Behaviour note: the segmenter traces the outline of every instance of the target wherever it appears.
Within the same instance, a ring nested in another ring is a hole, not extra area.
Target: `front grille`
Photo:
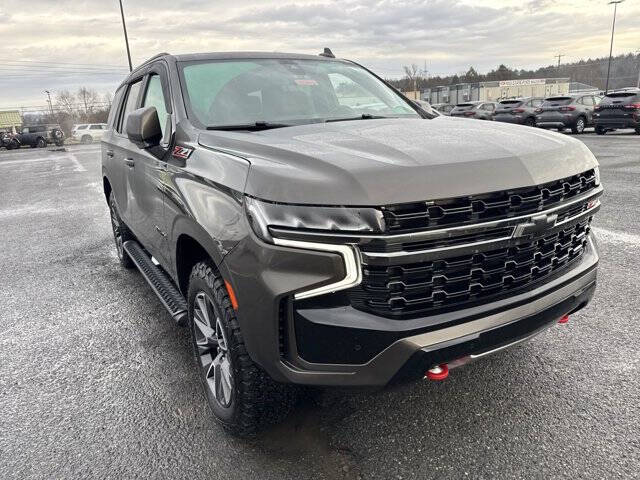
[[[387,317],[401,318],[438,313],[463,308],[529,290],[567,269],[582,255],[586,246],[592,216],[558,230],[541,238],[503,248],[449,258],[417,263],[408,263],[389,266],[363,265],[363,279],[361,284],[348,291],[350,303],[356,308]]]
[[[572,198],[596,188],[596,173],[592,169],[583,173],[552,182],[535,186],[471,196],[459,197],[447,199],[394,205],[383,207],[383,213],[386,224],[386,232],[394,234],[436,228],[448,227],[509,218],[533,213],[554,207]]]

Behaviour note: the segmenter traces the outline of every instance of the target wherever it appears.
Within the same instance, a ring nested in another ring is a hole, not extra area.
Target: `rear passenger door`
[[[110,133],[105,144],[105,154],[111,166],[110,174],[113,178],[112,187],[115,194],[119,213],[127,225],[138,237],[141,233],[137,213],[138,210],[136,206],[135,181],[133,168],[134,164],[130,153],[138,148],[127,138],[125,128],[128,117],[139,105],[142,85],[142,78],[138,77],[123,87],[122,98],[117,114],[113,129]]]

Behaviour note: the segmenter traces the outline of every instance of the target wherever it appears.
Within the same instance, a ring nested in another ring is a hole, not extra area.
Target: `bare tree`
[[[108,92],[104,94],[103,98],[105,103],[107,107],[107,109],[110,109],[111,107],[113,98],[111,93],[109,92]]]
[[[75,107],[76,99],[74,95],[67,90],[57,91],[55,98],[55,103],[58,110],[71,115],[75,114]]]
[[[409,66],[405,66],[403,67],[409,84],[413,86],[413,91],[417,91],[417,81],[419,69],[417,65],[416,64],[412,64],[409,68]]]
[[[93,110],[95,106],[99,101],[99,94],[94,90],[89,89],[85,87],[80,87],[77,93],[78,102],[84,109],[85,115],[89,115]]]

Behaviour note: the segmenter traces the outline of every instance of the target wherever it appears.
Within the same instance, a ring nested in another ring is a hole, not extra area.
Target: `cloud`
[[[241,2],[234,0],[136,0],[125,4],[133,61],[137,64],[159,51],[178,53],[210,51],[257,50],[317,53],[327,45],[339,56],[354,59],[386,77],[402,76],[402,66],[410,63],[425,64],[432,74],[460,73],[471,65],[484,72],[502,62],[517,68],[552,64],[555,53],[563,53],[565,61],[607,55],[612,8],[597,0],[528,0],[245,0]],[[116,2],[31,0],[28,13],[20,0],[4,0],[2,10],[13,13],[11,20],[0,23],[3,52],[11,52],[14,59],[99,65],[120,66],[89,73],[81,68],[28,68],[19,76],[20,68],[0,67],[0,106],[15,102],[42,103],[42,89],[76,89],[80,84],[106,90],[114,88],[126,72],[126,58],[119,10]],[[640,30],[636,25],[640,7],[637,3],[627,2],[619,8],[614,52],[632,51],[640,46]]]

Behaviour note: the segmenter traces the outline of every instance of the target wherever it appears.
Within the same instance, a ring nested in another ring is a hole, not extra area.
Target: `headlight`
[[[280,246],[340,254],[344,263],[344,277],[333,283],[295,293],[293,298],[302,299],[322,295],[350,288],[359,284],[363,278],[359,251],[355,245],[317,242],[282,238],[273,235],[273,228],[279,229],[315,231],[321,233],[379,233],[384,231],[385,226],[382,212],[378,209],[366,207],[359,208],[292,205],[266,202],[245,196],[245,205],[247,216],[254,232],[262,239]]]
[[[272,241],[272,232],[269,228],[295,229],[310,230],[329,233],[382,233],[385,229],[385,225],[382,211],[374,208],[366,207],[336,207],[314,206],[282,204],[268,202],[245,196],[245,203],[247,215],[254,231],[261,238],[268,241]]]

